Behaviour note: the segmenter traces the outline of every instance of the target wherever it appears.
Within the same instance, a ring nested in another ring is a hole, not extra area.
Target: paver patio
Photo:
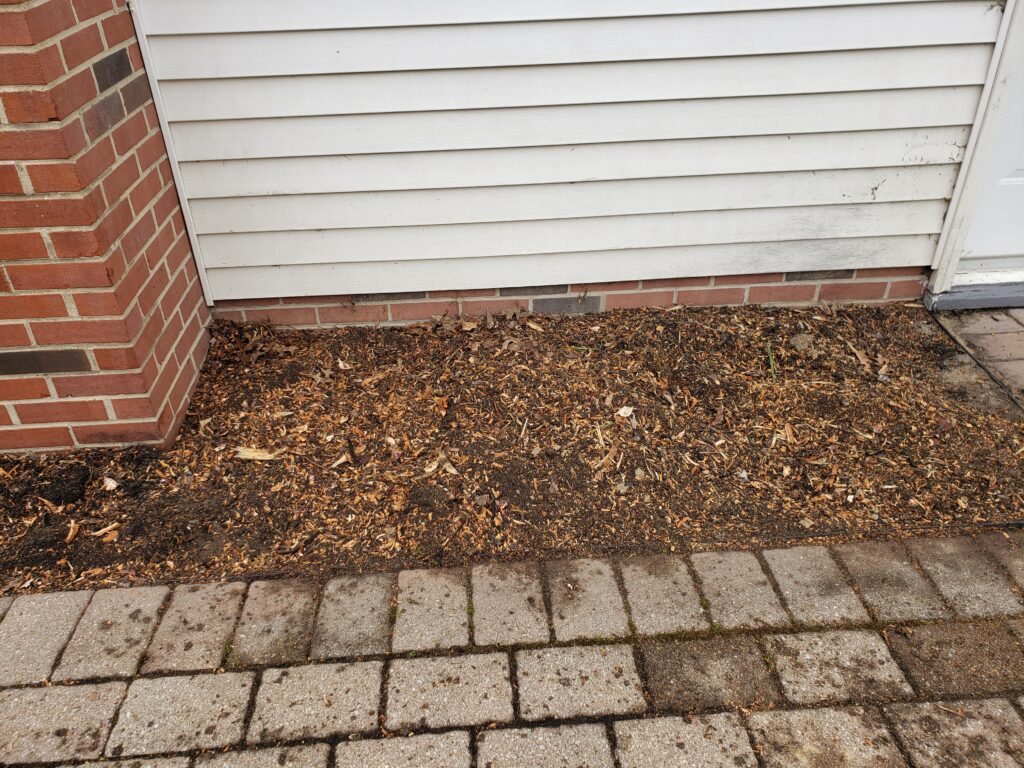
[[[1024,540],[1018,535],[995,533],[981,537],[809,546],[764,552],[504,565],[338,578],[324,585],[293,580],[25,595],[0,603],[0,764],[164,768],[636,768],[982,768],[1024,765],[1024,602],[1020,582]]]

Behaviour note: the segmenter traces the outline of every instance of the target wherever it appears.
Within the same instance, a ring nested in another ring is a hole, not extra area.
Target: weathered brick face
[[[132,20],[123,0],[0,0],[0,452],[143,442],[162,443],[172,438],[182,419],[208,343],[206,328],[209,320]]]

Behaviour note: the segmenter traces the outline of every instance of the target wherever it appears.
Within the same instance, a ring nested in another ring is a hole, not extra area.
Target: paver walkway
[[[959,313],[950,312],[938,313],[935,317],[957,340],[962,346],[966,347],[983,366],[1010,391],[1018,405],[1024,406],[1024,308],[1012,309],[981,310]]]
[[[0,600],[0,764],[118,765],[135,768],[1010,768],[1024,763],[1024,534],[994,532],[978,538],[941,538],[648,558],[505,565],[338,578],[323,586],[295,580],[137,588],[22,596]]]

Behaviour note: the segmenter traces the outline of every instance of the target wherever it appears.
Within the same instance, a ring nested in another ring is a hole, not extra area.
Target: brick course
[[[0,5],[0,61],[0,293],[0,388],[6,393],[0,406],[0,451],[139,443],[167,443],[180,423],[206,347],[205,330],[209,320],[187,236],[131,18],[124,0],[9,0]]]

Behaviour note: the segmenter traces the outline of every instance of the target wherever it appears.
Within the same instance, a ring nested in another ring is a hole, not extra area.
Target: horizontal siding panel
[[[936,236],[921,235],[678,247],[458,259],[337,263],[212,269],[208,272],[215,300],[287,296],[372,293],[385,289],[393,291],[413,291],[569,283],[583,280],[595,282],[693,276],[764,273],[769,272],[929,265],[935,249]]]
[[[975,45],[724,58],[458,70],[433,70],[413,72],[169,81],[162,86],[163,105],[176,122],[228,119],[512,107],[854,91],[983,84],[991,53],[989,45]]]
[[[939,233],[946,207],[945,201],[906,202],[660,214],[557,220],[426,226],[203,235],[198,238],[207,264],[212,267],[265,266],[280,264],[284,257],[289,264],[352,261],[397,261],[513,255],[534,253],[625,249],[690,245]]]
[[[878,5],[881,0],[628,0],[490,0],[374,0],[290,0],[284,3],[244,0],[137,0],[143,6],[147,30],[153,35],[329,29],[483,23],[705,13],[851,5]],[[901,0],[905,2],[918,2],[922,0]]]
[[[171,128],[177,155],[182,161],[262,157],[372,153],[611,142],[725,136],[805,133],[971,124],[981,91],[978,86],[887,91],[616,104],[345,116],[281,118],[175,124]]]
[[[979,43],[989,43],[995,40],[1001,17],[1001,6],[986,0],[945,0],[934,2],[657,17],[365,29],[158,36],[149,40],[156,74],[160,80],[527,65],[688,58]]]
[[[954,126],[918,129],[685,140],[435,152],[192,162],[181,165],[185,186],[191,198],[418,189],[535,184],[619,179],[923,165],[961,162],[969,128]]]
[[[483,188],[280,196],[195,201],[191,209],[197,230],[200,234],[318,229],[336,227],[353,228],[428,225],[475,222],[518,221],[654,213],[821,205],[849,203],[933,200],[951,196],[957,165],[893,168],[676,178]]]

